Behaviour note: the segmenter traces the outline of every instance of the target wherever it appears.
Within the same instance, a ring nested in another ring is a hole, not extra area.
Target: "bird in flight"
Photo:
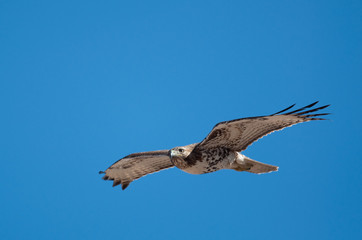
[[[263,116],[243,118],[217,123],[208,135],[201,142],[179,147],[175,147],[169,150],[164,150],[134,153],[127,156],[119,160],[104,171],[98,173],[106,175],[102,176],[104,180],[113,180],[113,187],[122,184],[122,190],[126,189],[131,182],[145,175],[176,166],[178,168],[190,174],[201,174],[208,173],[224,169],[232,169],[238,171],[244,171],[257,174],[277,171],[278,167],[253,160],[240,153],[257,140],[271,133],[299,123],[315,120],[326,120],[319,117],[330,113],[314,113],[320,110],[328,107],[330,105],[326,105],[316,108],[311,108],[319,102],[318,101],[299,109],[286,112],[293,108],[295,104],[274,114]]]

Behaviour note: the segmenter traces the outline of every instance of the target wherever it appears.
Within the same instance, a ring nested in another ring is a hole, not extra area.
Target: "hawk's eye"
[[[182,149],[178,149],[178,150],[181,154],[184,150]]]

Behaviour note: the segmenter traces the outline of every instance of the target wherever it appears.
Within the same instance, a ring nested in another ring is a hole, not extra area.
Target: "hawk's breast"
[[[177,166],[177,167],[186,172],[192,174],[201,174],[213,172],[218,170],[230,168],[230,164],[234,161],[236,156],[234,152],[228,149],[224,148],[212,148],[210,149],[193,151],[186,159],[179,159],[173,163]]]

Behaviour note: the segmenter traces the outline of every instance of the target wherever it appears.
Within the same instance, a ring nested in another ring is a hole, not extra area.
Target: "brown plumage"
[[[287,108],[272,115],[237,119],[218,123],[202,142],[180,147],[176,147],[170,150],[165,150],[137,153],[131,154],[121,159],[108,168],[105,172],[99,172],[105,174],[103,180],[113,180],[113,187],[122,184],[122,189],[125,189],[132,181],[145,175],[175,166],[184,171],[193,174],[200,174],[212,172],[222,169],[232,169],[238,171],[245,171],[253,173],[263,173],[277,171],[278,167],[256,161],[249,158],[239,153],[244,150],[254,142],[266,135],[271,133],[299,123],[315,120],[325,120],[319,116],[329,115],[325,113],[310,114],[330,106],[326,105],[321,107],[305,110],[319,103],[316,102],[302,108],[288,112],[294,105]]]

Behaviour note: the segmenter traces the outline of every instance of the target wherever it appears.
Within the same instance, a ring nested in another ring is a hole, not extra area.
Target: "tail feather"
[[[246,170],[247,172],[259,174],[263,173],[267,173],[275,171],[279,170],[278,169],[278,167],[253,160],[247,157],[245,159],[246,164],[251,166],[249,170]]]
[[[238,156],[238,157],[234,163],[232,165],[232,169],[236,170],[237,171],[246,171],[248,172],[257,174],[266,173],[279,170],[278,169],[278,167],[253,160],[239,153]]]

